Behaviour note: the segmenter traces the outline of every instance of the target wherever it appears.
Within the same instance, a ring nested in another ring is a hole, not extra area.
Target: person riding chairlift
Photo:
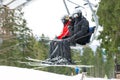
[[[75,12],[73,13],[74,23],[73,28],[74,26],[73,35],[70,36],[67,40],[68,40],[72,43],[76,43],[81,45],[85,45],[90,42],[90,40],[92,33],[94,33],[95,26],[91,27],[89,27],[89,23],[87,19],[82,15],[82,11],[79,9],[75,10]]]
[[[63,29],[61,34],[56,37],[56,39],[51,41],[50,44],[49,56],[48,60],[51,61],[58,61],[59,60],[65,58],[63,59],[67,59],[65,60],[71,63],[71,56],[70,47],[70,43],[67,41],[63,39],[68,39],[66,38],[70,37],[69,25],[71,25],[71,21],[69,17],[69,15],[66,15],[62,17]],[[57,62],[55,63],[59,64]]]
[[[91,36],[91,34],[89,35],[87,35],[90,31],[89,30],[89,24],[88,20],[84,17],[83,18],[81,10],[75,10],[77,11],[73,14],[74,18],[73,19],[73,16],[71,20],[69,16],[64,16],[62,20],[64,25],[62,33],[58,36],[56,38],[59,40],[52,40],[50,43],[49,59],[51,60],[54,59],[54,61],[58,61],[59,58],[60,56],[60,60],[62,58],[64,58],[69,62],[71,63],[72,62],[71,57],[70,47],[70,43],[77,43],[81,45],[84,45],[89,42],[89,40]],[[87,36],[85,36],[86,34]]]

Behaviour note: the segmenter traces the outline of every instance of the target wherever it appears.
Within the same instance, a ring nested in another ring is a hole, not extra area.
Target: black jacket
[[[73,35],[75,40],[78,40],[76,42],[81,44],[81,42],[82,40],[81,40],[83,36],[87,35],[85,34],[88,34],[89,30],[89,24],[88,20],[84,17],[80,18],[79,17],[75,19],[74,28],[74,35]],[[84,41],[85,40],[83,40],[83,41]]]

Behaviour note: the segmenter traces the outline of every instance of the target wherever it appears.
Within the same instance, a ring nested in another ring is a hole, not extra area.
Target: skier
[[[79,74],[80,71],[79,67],[76,66],[75,71],[76,74]]]
[[[68,15],[64,17],[63,16],[63,20],[62,18],[64,26],[63,29],[63,33],[62,31],[61,35],[57,36],[56,39],[51,41],[50,44],[49,58],[48,60],[55,62],[58,64],[61,63],[62,60],[64,64],[65,63],[64,61],[69,64],[70,62],[70,64],[72,63],[71,56],[70,47],[70,43],[74,43],[75,44],[77,43],[81,45],[86,45],[84,44],[89,43],[89,40],[91,36],[91,33],[90,35],[86,35],[89,33],[89,23],[87,19],[83,16],[81,10],[76,10],[75,13],[73,13],[72,17],[69,17]]]
[[[85,45],[86,44],[86,40],[84,40],[88,38],[84,37],[86,38],[81,38],[83,37],[89,33],[89,23],[87,19],[82,15],[82,11],[79,9],[78,9],[74,12],[73,17],[74,15],[74,32],[72,36],[68,38],[70,39],[67,39],[71,41],[69,42],[79,43],[77,44]]]
[[[72,18],[69,17],[69,15],[64,15],[62,18],[63,26],[64,24],[62,32],[58,37],[57,35],[56,39],[51,41],[50,43],[49,58],[48,60],[54,62],[58,63],[56,64],[62,63],[60,62],[55,62],[60,60],[63,59],[65,60],[62,60],[67,62],[65,63],[71,63],[71,57],[70,46],[70,42],[69,42],[63,39],[68,39],[66,38],[70,37],[71,34],[70,31],[73,24],[73,22]]]
[[[69,24],[70,26],[71,21],[69,17],[69,15],[64,15],[61,20],[62,20],[63,26],[64,24],[62,32],[59,36],[55,37],[58,39],[64,39],[69,37],[70,35],[69,28]]]

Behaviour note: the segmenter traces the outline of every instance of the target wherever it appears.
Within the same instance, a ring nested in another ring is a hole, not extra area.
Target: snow
[[[42,71],[31,69],[25,68],[21,68],[9,66],[0,66],[0,76],[1,80],[80,80],[82,75],[83,74],[79,74],[74,76],[69,76],[58,74],[48,72]],[[98,78],[89,78],[85,76],[84,80],[106,80],[108,79]],[[113,80],[112,78],[111,80]]]

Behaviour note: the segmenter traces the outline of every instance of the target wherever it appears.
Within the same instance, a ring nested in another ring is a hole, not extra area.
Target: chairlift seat
[[[90,39],[93,33],[94,33],[95,27],[94,25],[93,27],[91,27],[89,28],[89,32],[85,35],[77,39],[76,38],[76,43],[82,45],[87,45],[85,44],[90,43]]]

